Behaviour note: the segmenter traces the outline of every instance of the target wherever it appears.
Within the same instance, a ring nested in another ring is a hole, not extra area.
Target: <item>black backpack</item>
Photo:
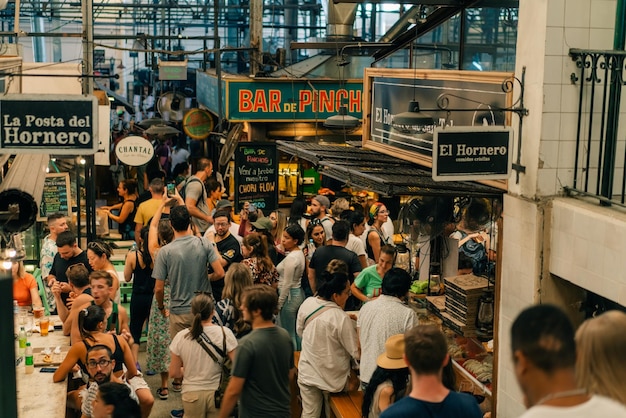
[[[193,181],[197,181],[197,182],[201,183],[202,187],[203,197],[207,198],[206,197],[206,190],[204,184],[201,180],[194,176],[191,176],[186,179],[182,185],[182,186],[179,191],[179,194],[183,200],[183,202],[186,198],[186,188],[189,183]]]

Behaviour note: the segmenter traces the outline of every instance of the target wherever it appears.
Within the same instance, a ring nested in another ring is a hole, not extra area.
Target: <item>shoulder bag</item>
[[[219,409],[231,375],[231,366],[230,361],[227,355],[226,346],[226,338],[224,328],[220,326],[223,338],[222,348],[221,349],[211,342],[207,335],[203,332],[200,335],[196,340],[207,353],[215,363],[216,363],[221,367],[220,382],[218,388],[215,393],[215,406]],[[222,358],[221,362],[218,358],[218,356]],[[216,353],[213,352],[214,349]]]

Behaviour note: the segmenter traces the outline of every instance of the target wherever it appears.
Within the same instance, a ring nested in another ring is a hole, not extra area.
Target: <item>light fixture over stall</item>
[[[338,105],[339,104],[338,113],[325,119],[323,126],[331,131],[331,132],[339,134],[348,134],[357,130],[361,124],[361,120],[353,116],[348,114],[348,107],[344,104],[342,99],[340,99]],[[350,64],[350,61],[345,58],[344,53],[344,46],[338,54],[336,58],[336,64],[338,69],[340,81],[339,86],[340,90],[344,88],[344,82],[343,67]]]
[[[361,121],[357,118],[348,114],[347,110],[347,106],[341,105],[339,108],[338,114],[329,117],[324,121],[323,126],[328,129],[334,132],[341,133],[350,133],[356,130],[361,125]]]

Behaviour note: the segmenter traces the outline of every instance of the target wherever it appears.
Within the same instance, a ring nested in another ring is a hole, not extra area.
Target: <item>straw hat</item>
[[[404,361],[403,356],[405,349],[404,334],[397,334],[388,338],[385,344],[385,352],[377,357],[377,365],[386,369],[399,369],[408,367]]]

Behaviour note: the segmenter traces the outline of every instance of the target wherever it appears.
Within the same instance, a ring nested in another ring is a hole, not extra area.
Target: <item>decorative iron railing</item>
[[[626,135],[619,131],[620,113],[624,112],[626,104],[622,104],[621,91],[626,79],[624,76],[626,51],[612,50],[592,50],[570,49],[569,55],[576,62],[577,72],[571,74],[571,83],[579,85],[574,174],[572,186],[563,187],[568,194],[581,194],[597,198],[603,206],[614,204],[625,206],[626,178],[625,174],[626,160]]]

